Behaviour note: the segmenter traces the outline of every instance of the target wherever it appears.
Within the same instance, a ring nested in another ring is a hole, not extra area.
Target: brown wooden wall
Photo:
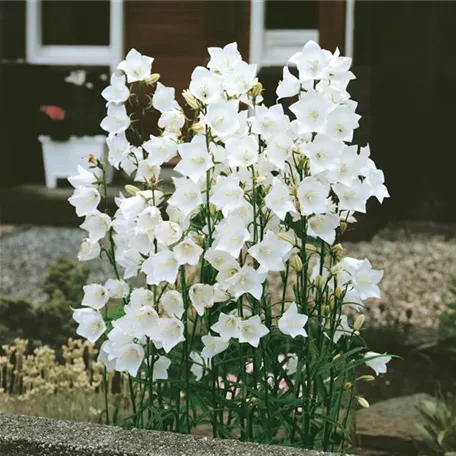
[[[222,46],[233,41],[237,41],[243,58],[248,61],[249,40],[250,2],[245,0],[239,1],[168,1],[127,1],[125,5],[125,47],[127,51],[133,47],[142,53],[156,58],[152,71],[161,73],[163,84],[176,87],[176,94],[180,94],[183,89],[188,87],[191,73],[195,66],[205,64],[208,59],[207,46]]]

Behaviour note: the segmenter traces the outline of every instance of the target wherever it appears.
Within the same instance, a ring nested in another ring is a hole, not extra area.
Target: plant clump
[[[356,222],[355,213],[366,213],[366,203],[372,196],[381,203],[388,195],[383,175],[370,156],[370,148],[350,144],[360,118],[346,88],[353,76],[350,59],[322,49],[311,40],[288,61],[298,68],[296,77],[286,65],[277,92],[277,105],[265,107],[255,65],[243,61],[235,42],[221,48],[209,48],[210,62],[193,70],[189,89],[182,92],[187,108],[180,107],[172,87],[166,87],[152,71],[153,59],[131,50],[111,78],[111,84],[101,93],[107,102],[107,115],[100,125],[108,133],[109,164],[133,176],[136,185],[128,185],[115,201],[118,209],[112,215],[103,210],[106,194],[106,164],[92,157],[69,181],[76,188],[69,200],[84,221],[81,227],[88,233],[79,250],[78,260],[87,261],[102,256],[112,264],[113,277],[104,284],[86,284],[81,307],[73,312],[78,334],[93,343],[102,341],[99,358],[108,371],[126,372],[130,386],[132,426],[189,433],[203,424],[211,427],[213,436],[328,450],[344,448],[350,409],[355,406],[368,407],[367,399],[354,395],[356,382],[372,380],[372,376],[357,377],[356,366],[366,363],[378,374],[385,372],[389,356],[370,352],[359,333],[365,319],[362,314],[352,322],[345,311],[349,308],[362,312],[364,299],[380,297],[381,271],[374,269],[368,259],[344,258],[341,240],[348,226]],[[161,166],[178,157],[173,193],[166,194],[160,180]],[[281,298],[273,301],[267,282],[275,272],[281,275]],[[123,300],[123,306],[112,311],[110,299]],[[150,124],[151,111],[158,115],[157,127]],[[280,103],[283,98],[292,102],[287,112]]]

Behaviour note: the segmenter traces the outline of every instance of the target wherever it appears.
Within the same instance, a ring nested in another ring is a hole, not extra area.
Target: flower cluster
[[[183,359],[192,361],[191,371],[199,381],[223,361],[223,353],[234,347],[240,350],[261,348],[262,369],[269,369],[274,361],[285,372],[279,355],[270,360],[265,354],[275,334],[286,340],[301,339],[299,353],[292,355],[301,372],[309,360],[310,346],[316,346],[329,360],[337,354],[344,339],[347,352],[360,327],[351,327],[344,309],[349,307],[362,310],[363,300],[380,296],[378,285],[383,273],[374,269],[367,259],[342,258],[341,236],[358,213],[365,213],[367,200],[373,196],[381,203],[388,194],[382,173],[370,157],[369,146],[359,148],[351,143],[360,118],[346,88],[354,76],[350,69],[351,59],[321,49],[317,43],[310,41],[288,61],[298,69],[294,73],[286,65],[277,92],[277,99],[292,98],[288,113],[279,102],[271,107],[264,106],[256,66],[243,61],[235,43],[219,48],[209,48],[210,59],[206,67],[197,67],[183,96],[188,106],[187,112],[176,102],[174,89],[160,84],[158,74],[151,74],[153,59],[131,50],[102,94],[107,102],[107,115],[100,125],[108,133],[109,163],[133,176],[137,186],[126,186],[127,194],[116,197],[117,212],[111,217],[97,209],[103,197],[103,164],[98,162],[69,179],[76,191],[69,201],[85,221],[81,226],[88,234],[79,251],[79,260],[88,261],[104,253],[113,265],[116,277],[103,285],[87,285],[82,308],[74,312],[79,334],[94,342],[106,334],[99,356],[108,369],[127,372],[133,377],[141,370],[148,370],[152,380],[167,380],[175,349],[183,350]],[[147,108],[159,112],[158,129],[147,137],[135,128],[128,107],[141,99],[137,92],[154,86]],[[160,182],[161,166],[178,157],[172,195],[165,194]],[[279,303],[271,302],[267,284],[274,275],[281,275],[284,292]],[[123,311],[107,319],[109,299],[123,299]],[[125,280],[141,277],[145,286],[131,290]],[[201,349],[196,350],[189,323],[198,328]],[[305,387],[298,384],[296,397],[302,397]],[[284,297],[292,289],[294,299]],[[284,383],[283,373],[275,380]],[[379,356],[370,352],[369,361]]]

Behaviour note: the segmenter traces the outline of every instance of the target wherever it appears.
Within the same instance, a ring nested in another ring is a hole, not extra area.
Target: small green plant
[[[64,258],[58,258],[55,263],[47,268],[47,274],[42,285],[42,290],[48,295],[48,299],[34,307],[29,301],[22,299],[15,299],[0,295],[0,345],[10,343],[16,338],[23,338],[31,341],[32,346],[44,344],[57,348],[65,344],[69,337],[74,335],[76,326],[71,317],[72,313],[71,309],[80,305],[83,295],[82,288],[89,276],[89,269],[87,265],[79,267],[74,263]]]
[[[453,279],[453,284],[450,290],[453,296],[453,300],[447,305],[447,310],[440,315],[439,322],[439,341],[446,344],[451,344],[456,348],[456,275]]]
[[[418,408],[423,420],[423,424],[415,424],[419,430],[423,440],[419,445],[421,451],[428,456],[456,456],[456,396],[448,395],[439,399],[423,401]]]

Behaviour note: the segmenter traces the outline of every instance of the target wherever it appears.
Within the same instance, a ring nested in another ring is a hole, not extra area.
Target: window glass
[[[80,0],[45,0],[41,2],[41,9],[42,45],[88,45],[109,46],[110,42],[110,0],[92,0],[88,1]]]
[[[265,23],[265,30],[291,30],[314,29],[318,29],[318,7],[319,1],[301,0],[266,0]]]

